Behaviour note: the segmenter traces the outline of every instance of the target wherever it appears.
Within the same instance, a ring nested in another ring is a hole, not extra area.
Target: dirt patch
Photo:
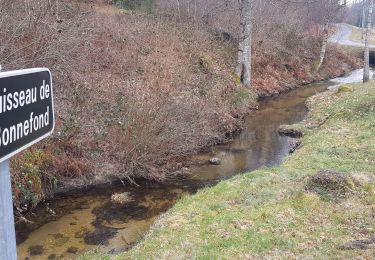
[[[314,175],[310,177],[306,185],[306,189],[311,192],[317,193],[324,199],[335,200],[345,198],[352,194],[355,186],[358,185],[354,179],[350,174],[346,174],[329,170],[323,170]]]
[[[290,126],[285,125],[281,125],[278,130],[278,132],[281,136],[282,135],[294,138],[301,138],[303,137],[303,133],[301,131],[294,129],[290,128]]]
[[[369,103],[362,104],[356,107],[354,110],[356,113],[356,114],[363,115],[374,112],[375,108],[375,106],[374,102],[367,102]]]
[[[338,247],[338,249],[343,250],[364,250],[369,249],[370,246],[374,244],[375,244],[375,236],[371,237],[372,238],[361,240],[356,240],[348,243],[344,245]]]
[[[289,147],[290,147],[289,149],[289,153],[291,154],[295,152],[302,144],[302,140],[300,139],[294,139],[290,142]]]

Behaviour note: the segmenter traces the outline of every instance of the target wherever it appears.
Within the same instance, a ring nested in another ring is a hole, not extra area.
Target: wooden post
[[[13,260],[17,260],[17,254],[15,232],[12,197],[11,182],[10,173],[9,160],[6,160],[0,163],[0,259]]]

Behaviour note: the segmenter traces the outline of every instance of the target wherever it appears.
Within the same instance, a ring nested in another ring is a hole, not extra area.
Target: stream
[[[246,117],[243,131],[230,143],[213,147],[210,152],[194,156],[193,160],[200,161],[206,161],[213,157],[221,158],[221,165],[205,164],[191,167],[187,176],[161,184],[144,181],[137,184],[140,186],[120,185],[90,191],[84,196],[67,196],[38,207],[33,211],[36,216],[44,216],[44,221],[37,230],[29,231],[26,224],[20,224],[16,226],[18,259],[51,259],[72,258],[96,247],[106,253],[118,253],[126,250],[142,239],[158,216],[168,210],[177,200],[202,188],[214,185],[218,182],[240,173],[251,171],[266,166],[272,166],[280,164],[289,153],[293,139],[289,137],[279,135],[277,131],[280,125],[296,123],[304,119],[308,112],[305,103],[306,99],[315,94],[338,85],[346,83],[361,82],[362,70],[357,70],[346,76],[323,82],[308,85],[279,96],[261,101],[258,110]],[[126,192],[131,200],[123,205],[112,203],[110,199],[112,194]]]

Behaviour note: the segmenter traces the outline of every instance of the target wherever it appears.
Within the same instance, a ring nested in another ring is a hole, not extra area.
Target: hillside
[[[277,94],[307,83],[344,74],[357,67],[360,62],[358,58],[334,46],[329,47],[326,60],[319,73],[315,73],[316,60],[319,55],[320,35],[315,33],[288,31],[284,33],[275,47],[270,39],[254,37],[253,58],[253,87],[245,90],[234,75],[237,46],[235,35],[229,40],[219,37],[212,24],[193,23],[176,19],[156,12],[146,13],[142,10],[127,10],[118,8],[107,1],[63,1],[57,10],[54,5],[42,7],[37,0],[30,2],[33,19],[28,19],[15,3],[2,3],[2,9],[8,22],[1,24],[3,32],[12,32],[18,36],[10,39],[6,33],[0,33],[0,39],[7,39],[0,54],[0,62],[5,70],[39,66],[48,67],[53,71],[57,122],[56,131],[53,138],[20,155],[12,161],[15,204],[19,210],[21,205],[34,205],[58,191],[63,192],[69,189],[104,183],[114,179],[123,179],[131,182],[138,177],[159,181],[167,179],[188,162],[189,156],[208,146],[225,141],[234,132],[240,129],[242,116],[256,106],[256,98]]]

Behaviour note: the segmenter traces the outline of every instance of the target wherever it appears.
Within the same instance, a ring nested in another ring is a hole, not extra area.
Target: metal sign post
[[[9,160],[6,160],[0,163],[0,260],[17,260],[16,242],[14,221],[12,195],[10,173],[9,164]]]
[[[54,128],[55,122],[53,103],[52,78],[51,72],[45,68],[34,68],[25,70],[0,72],[0,260],[17,260],[16,242],[13,209],[11,182],[9,159],[13,156],[52,134]]]
[[[11,184],[9,160],[5,160],[4,162],[0,162],[0,259],[4,259],[17,260],[17,256],[15,230],[13,211],[13,206]],[[0,73],[2,68],[0,64]]]

